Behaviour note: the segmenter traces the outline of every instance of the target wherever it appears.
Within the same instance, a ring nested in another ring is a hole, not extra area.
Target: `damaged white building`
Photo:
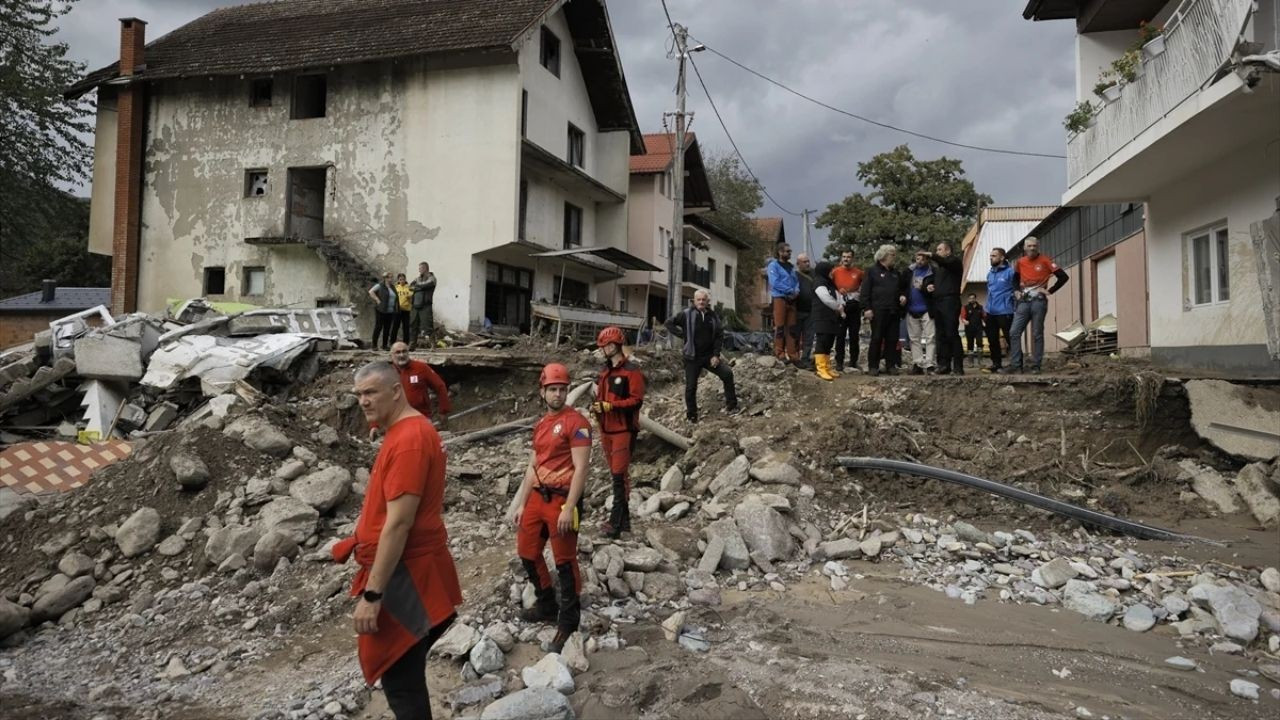
[[[284,307],[356,306],[366,323],[373,311],[364,293],[383,271],[415,274],[418,262],[427,261],[438,279],[434,317],[451,329],[476,328],[485,322],[528,330],[532,301],[595,302],[598,283],[620,277],[627,254],[540,259],[534,253],[578,247],[626,248],[629,156],[644,150],[603,0],[302,0],[220,8],[146,45],[143,20],[121,20],[121,62],[92,72],[66,91],[72,97],[97,90],[98,104],[89,249],[113,256],[112,311],[157,311],[171,300],[193,297]]]

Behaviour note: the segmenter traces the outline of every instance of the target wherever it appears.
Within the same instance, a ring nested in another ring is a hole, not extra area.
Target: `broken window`
[[[589,302],[589,287],[587,283],[569,278],[561,277],[556,279],[555,303],[560,304],[573,304]]]
[[[203,295],[221,295],[225,293],[225,267],[206,267],[204,272]]]
[[[567,133],[568,144],[567,153],[567,161],[572,165],[579,167],[584,167],[585,159],[585,137],[583,131],[569,123]]]
[[[263,169],[251,169],[245,171],[245,180],[244,197],[258,197],[266,195],[268,178],[267,170]]]
[[[289,168],[287,178],[288,213],[286,221],[286,236],[303,239],[316,239],[324,237],[325,194],[326,190],[326,168]]]
[[[569,203],[565,203],[564,210],[564,243],[562,247],[567,248],[581,246],[582,242],[582,208],[576,206]]]
[[[270,107],[272,104],[273,86],[273,82],[272,78],[258,78],[252,80],[250,86],[250,103],[251,107]]]
[[[529,332],[532,294],[532,272],[526,269],[518,268],[488,261],[486,268],[485,316],[495,325],[518,327],[523,332]]]
[[[548,28],[544,26],[541,33],[540,61],[542,66],[558,77],[560,76],[560,42],[557,36]]]
[[[264,295],[266,274],[264,267],[246,267],[244,270],[244,278],[242,295]]]
[[[322,308],[339,307],[341,304],[338,298],[330,297],[323,297],[321,298],[316,298],[315,305],[318,308]]]
[[[325,116],[327,87],[325,75],[303,75],[295,77],[291,117],[293,119],[300,119],[321,118]]]

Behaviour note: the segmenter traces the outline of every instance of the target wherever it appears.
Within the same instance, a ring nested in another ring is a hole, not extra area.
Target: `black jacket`
[[[723,343],[723,324],[714,310],[708,309],[700,318],[698,312],[694,307],[689,307],[667,320],[665,324],[667,330],[684,341],[683,354],[687,359],[707,359],[721,355]]]
[[[898,311],[900,307],[899,297],[906,294],[911,276],[910,272],[904,272],[895,267],[886,269],[881,263],[877,262],[866,268],[858,299],[864,309]]]
[[[964,271],[962,259],[954,254],[945,258],[935,254],[931,257],[935,267],[935,298],[960,295]]]
[[[806,314],[811,313],[814,309],[814,299],[815,281],[813,276],[797,271],[797,275],[799,282],[799,293],[795,301],[797,314]]]
[[[818,293],[825,292],[831,299],[839,304],[843,304],[841,297],[829,275],[833,267],[832,263],[824,261],[817,265],[815,273],[816,280],[810,293],[812,309],[813,328],[816,334],[838,334],[841,328],[841,319],[838,311],[833,310],[824,303]]]

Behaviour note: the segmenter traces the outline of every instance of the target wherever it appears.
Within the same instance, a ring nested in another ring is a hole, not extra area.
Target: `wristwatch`
[[[371,590],[365,590],[362,594],[362,599],[369,603],[373,603],[381,601],[384,593]]]

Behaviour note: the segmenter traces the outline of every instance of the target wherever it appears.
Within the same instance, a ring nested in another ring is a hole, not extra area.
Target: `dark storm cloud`
[[[1021,18],[1022,1],[965,0],[667,0],[674,19],[688,27],[693,37],[805,94],[878,121],[969,144],[1064,155],[1065,138],[1061,120],[1074,101],[1073,28],[1070,22],[1031,23]],[[906,142],[919,157],[953,156],[962,160],[970,178],[999,204],[1056,204],[1065,186],[1065,160],[996,155],[946,146],[861,123],[806,102],[704,51],[694,58],[740,150],[773,196],[790,210],[821,209],[860,188],[855,176],[857,162]],[[661,132],[663,113],[674,109],[675,62],[666,56],[670,37],[659,0],[613,0],[610,13],[639,123],[645,132]],[[153,39],[216,7],[235,3],[212,0],[83,0],[62,22],[60,36],[91,69],[113,62],[118,52],[117,18],[134,16],[148,21],[148,37]],[[692,125],[705,149],[729,150],[729,144],[691,72],[688,108],[696,114]],[[801,229],[797,218],[787,218],[788,236],[798,240]],[[767,203],[760,214],[780,214]]]

